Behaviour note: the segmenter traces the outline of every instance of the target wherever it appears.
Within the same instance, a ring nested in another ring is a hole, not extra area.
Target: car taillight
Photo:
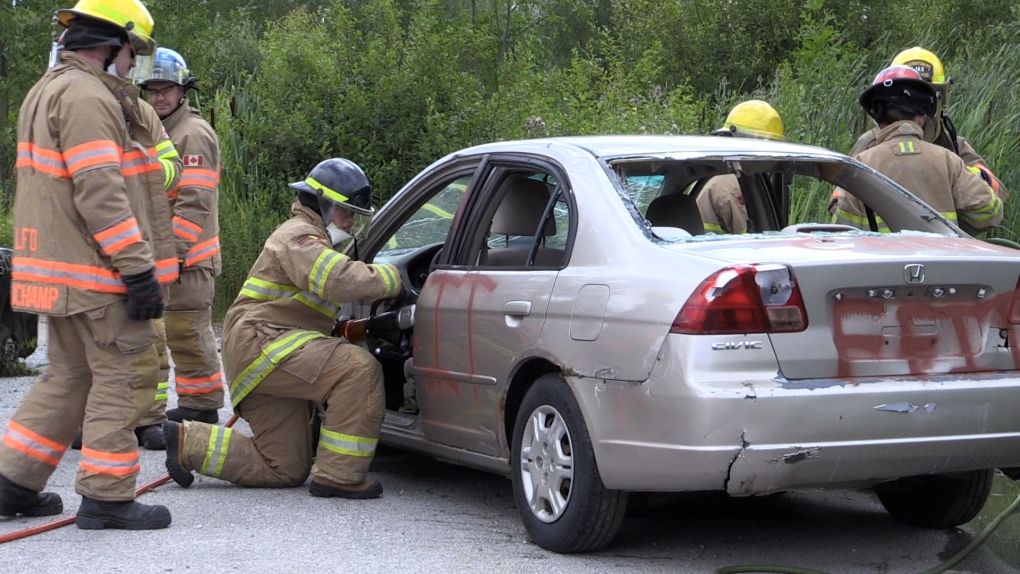
[[[1018,278],[1017,284],[1014,290],[1013,296],[1010,307],[1008,320],[1012,324],[1020,324],[1020,278]]]
[[[807,329],[808,320],[801,293],[791,270],[788,266],[779,264],[755,264],[734,266],[722,269],[701,282],[678,313],[670,329],[670,333],[687,334],[723,334],[797,332]]]

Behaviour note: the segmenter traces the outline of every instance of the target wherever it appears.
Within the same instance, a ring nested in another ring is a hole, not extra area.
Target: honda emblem
[[[907,284],[919,284],[925,281],[924,265],[920,264],[909,264],[904,267],[904,279]]]

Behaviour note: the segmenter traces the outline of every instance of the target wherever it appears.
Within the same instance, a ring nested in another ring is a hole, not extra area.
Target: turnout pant
[[[168,302],[164,312],[165,330],[165,346],[169,349],[174,365],[174,379],[178,400],[178,406],[198,410],[216,410],[224,405],[224,382],[212,322],[212,309],[215,280],[208,269],[186,269],[182,274],[180,282],[167,286]],[[165,413],[169,380],[169,362],[166,362],[166,372],[161,380],[167,382],[161,393],[157,393],[154,403],[140,425],[160,424],[166,420]]]
[[[16,484],[39,492],[43,489],[80,426],[83,430],[81,465],[77,474],[76,493],[105,502],[134,500],[136,478],[140,468],[137,441],[133,431],[155,394],[158,381],[158,358],[154,343],[157,337],[153,321],[135,321],[128,319],[126,301],[67,317],[48,317],[49,363],[9,422],[0,447],[0,473]]]
[[[364,480],[373,457],[384,413],[384,397],[381,366],[367,350],[328,336],[310,341],[283,359],[234,410],[249,423],[254,437],[247,437],[228,428],[185,420],[182,464],[188,469],[240,485],[254,487],[287,487],[302,485],[310,473],[338,483],[355,484]],[[321,428],[313,467],[312,429],[310,424],[315,403],[326,403],[326,412]]]

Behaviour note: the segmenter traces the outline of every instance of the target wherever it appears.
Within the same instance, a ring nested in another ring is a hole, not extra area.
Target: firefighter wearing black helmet
[[[899,52],[893,59],[890,65],[895,66],[905,65],[915,69],[922,79],[930,83],[937,93],[937,103],[935,112],[925,126],[924,140],[937,144],[954,152],[962,158],[970,170],[985,179],[999,198],[1004,202],[1008,201],[1009,191],[994,174],[983,157],[979,154],[966,138],[957,134],[956,128],[947,111],[949,88],[953,82],[946,74],[941,61],[932,51],[916,46]],[[879,129],[875,128],[861,134],[848,155],[854,156],[874,146]],[[961,227],[969,233],[974,234],[979,232],[971,227],[965,222],[961,222]],[[835,192],[829,201],[829,212],[833,213],[837,195]]]
[[[289,185],[299,193],[291,209],[292,217],[273,232],[228,313],[224,325],[222,355],[233,409],[251,425],[254,439],[223,427],[194,421],[166,422],[167,466],[173,480],[186,488],[193,480],[192,471],[249,487],[289,487],[301,485],[312,472],[311,494],[319,497],[374,498],[382,493],[380,482],[366,478],[374,454],[384,412],[381,366],[367,350],[330,335],[343,302],[394,297],[404,289],[397,268],[384,264],[365,264],[334,250],[365,231],[372,215],[371,188],[362,170],[350,160],[335,158],[320,162],[304,180]],[[309,424],[316,403],[326,404],[312,466],[312,431]]]
[[[877,123],[879,129],[874,146],[858,154],[855,158],[889,177],[937,210],[950,221],[981,231],[993,228],[1003,220],[1003,204],[984,178],[970,170],[959,156],[943,147],[924,141],[924,128],[934,115],[937,108],[937,95],[935,90],[915,69],[908,66],[892,66],[881,71],[872,84],[859,98],[860,104]],[[838,195],[835,218],[836,222],[879,231],[890,231],[879,216],[871,220],[862,203],[850,194],[843,192]]]

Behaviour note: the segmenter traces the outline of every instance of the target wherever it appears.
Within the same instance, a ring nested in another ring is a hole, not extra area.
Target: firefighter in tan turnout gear
[[[216,424],[219,410],[224,401],[224,384],[212,323],[212,309],[216,278],[221,270],[218,213],[218,184],[220,172],[220,149],[215,131],[188,102],[187,90],[195,88],[197,80],[180,54],[161,46],[157,51],[151,75],[139,84],[158,114],[183,160],[183,174],[178,184],[168,194],[172,209],[176,251],[181,270],[179,282],[169,286],[165,319],[167,342],[174,365],[174,377],[178,400],[178,407],[165,412],[167,395],[164,390],[141,424],[158,425],[168,418],[175,421],[190,420]]]
[[[289,185],[298,192],[291,218],[273,231],[226,316],[223,337],[223,361],[234,410],[250,424],[254,439],[223,427],[192,421],[166,423],[167,467],[171,477],[185,488],[193,482],[192,471],[249,487],[291,487],[303,484],[311,470],[310,494],[321,497],[372,498],[382,494],[380,482],[366,478],[374,454],[385,410],[381,366],[367,350],[330,335],[343,302],[395,297],[404,289],[400,276],[394,265],[361,263],[333,250],[369,223],[372,213],[370,184],[361,169],[349,160],[336,158],[318,163],[306,179]],[[312,465],[312,430],[309,424],[316,402],[326,406]]]
[[[991,170],[985,160],[963,136],[959,136],[947,110],[949,88],[953,80],[947,77],[941,60],[932,52],[920,47],[914,47],[902,51],[893,58],[891,66],[904,65],[914,68],[924,80],[930,83],[935,88],[937,95],[937,110],[924,127],[924,140],[937,144],[952,151],[961,157],[971,171],[981,176],[1003,202],[1007,201],[1009,193],[1007,189]],[[855,156],[875,145],[880,128],[876,127],[862,134],[855,143],[849,155]],[[833,195],[829,203],[829,214],[834,213],[839,189]],[[980,231],[970,227],[966,221],[959,221],[960,226],[971,235]]]
[[[943,147],[924,141],[924,128],[938,108],[936,90],[913,68],[906,66],[892,66],[880,72],[872,84],[860,97],[860,103],[879,126],[875,145],[854,157],[889,177],[937,210],[950,221],[965,223],[978,232],[992,228],[1003,220],[1003,204],[985,179],[970,169],[959,156]],[[862,203],[842,190],[838,195],[834,221],[860,228],[886,232],[890,230],[881,217],[867,211]]]
[[[740,234],[747,232],[747,211],[737,177],[731,173],[710,178],[697,197],[697,203],[706,232]],[[776,141],[784,141],[784,126],[779,114],[766,102],[758,100],[749,100],[736,105],[729,113],[722,129],[715,131],[712,135],[719,135],[765,139]]]
[[[134,65],[135,54],[152,54],[152,18],[139,0],[81,0],[71,10],[59,10],[56,17],[67,29],[59,62],[32,87],[19,112],[16,198],[14,208],[14,253],[11,298],[13,309],[48,315],[50,363],[7,425],[0,448],[0,515],[46,516],[63,512],[59,495],[41,492],[80,425],[85,433],[75,491],[83,496],[75,521],[81,529],[151,529],[167,527],[172,519],[166,507],[135,502],[135,483],[140,467],[135,427],[157,389],[158,367],[154,321],[164,310],[162,282],[174,281],[178,272],[172,250],[160,251],[160,245],[172,238],[163,190],[164,175],[133,86],[123,80]]]

